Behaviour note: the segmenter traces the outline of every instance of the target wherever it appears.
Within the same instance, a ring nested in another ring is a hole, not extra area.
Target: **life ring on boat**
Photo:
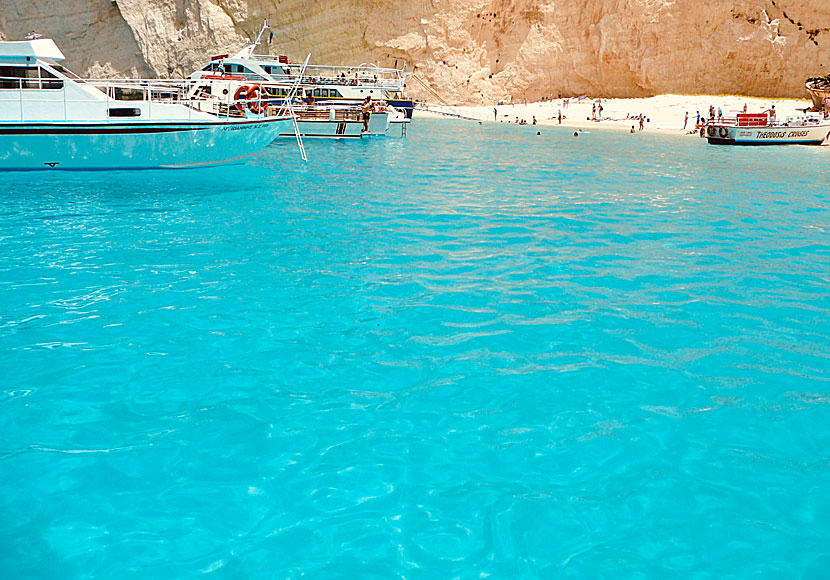
[[[240,113],[244,113],[244,103],[240,99],[246,98],[250,88],[246,85],[242,85],[235,91],[233,99],[235,106]]]
[[[714,137],[716,132],[715,127],[710,125],[707,129],[707,133],[709,137]]]
[[[253,85],[247,92],[246,98],[248,99],[248,107],[251,112],[255,114],[258,114],[264,111],[267,106],[267,101],[263,102],[263,98],[267,94],[263,88],[259,85]]]
[[[718,133],[720,138],[726,138],[728,135],[728,130],[727,128],[722,126],[721,128],[720,126]]]

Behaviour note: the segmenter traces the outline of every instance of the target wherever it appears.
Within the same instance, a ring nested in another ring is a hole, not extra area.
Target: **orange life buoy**
[[[248,107],[253,114],[259,114],[265,110],[267,102],[262,100],[267,94],[263,88],[259,85],[254,85],[247,91]]]
[[[239,112],[244,113],[244,103],[239,99],[246,98],[250,88],[246,85],[241,85],[235,92],[233,97],[235,105]]]

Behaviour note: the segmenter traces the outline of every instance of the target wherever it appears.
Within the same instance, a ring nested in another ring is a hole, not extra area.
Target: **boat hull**
[[[708,143],[720,145],[789,145],[793,144],[810,145],[821,145],[830,133],[830,123],[814,126],[799,126],[789,127],[785,126],[749,127],[722,125],[715,125],[708,127],[706,136]]]
[[[225,122],[130,122],[126,123],[100,122],[0,122],[0,170],[84,170],[182,168],[227,163],[246,158],[267,147],[292,122],[289,117]]]

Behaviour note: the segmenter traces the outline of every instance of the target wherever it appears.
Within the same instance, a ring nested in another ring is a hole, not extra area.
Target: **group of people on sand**
[[[648,120],[642,112],[639,115],[631,117],[630,118],[627,114],[627,118],[633,119],[639,121],[639,126],[638,131],[644,131],[644,123]],[[635,133],[635,125],[631,125],[630,133]]]
[[[590,120],[598,122],[602,120],[602,114],[603,110],[602,99],[598,98],[592,105],[592,114]]]

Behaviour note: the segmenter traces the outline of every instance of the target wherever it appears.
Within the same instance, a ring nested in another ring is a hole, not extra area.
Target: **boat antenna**
[[[306,151],[301,136],[296,114],[293,108],[292,103],[294,97],[302,81],[303,76],[311,56],[309,52],[300,70],[299,75],[284,99],[284,105],[290,113],[292,118],[296,137],[303,161],[308,161]]]
[[[260,40],[265,30],[269,28],[267,20],[268,19],[264,20],[263,25],[256,37],[253,44],[257,45],[261,44]]]

